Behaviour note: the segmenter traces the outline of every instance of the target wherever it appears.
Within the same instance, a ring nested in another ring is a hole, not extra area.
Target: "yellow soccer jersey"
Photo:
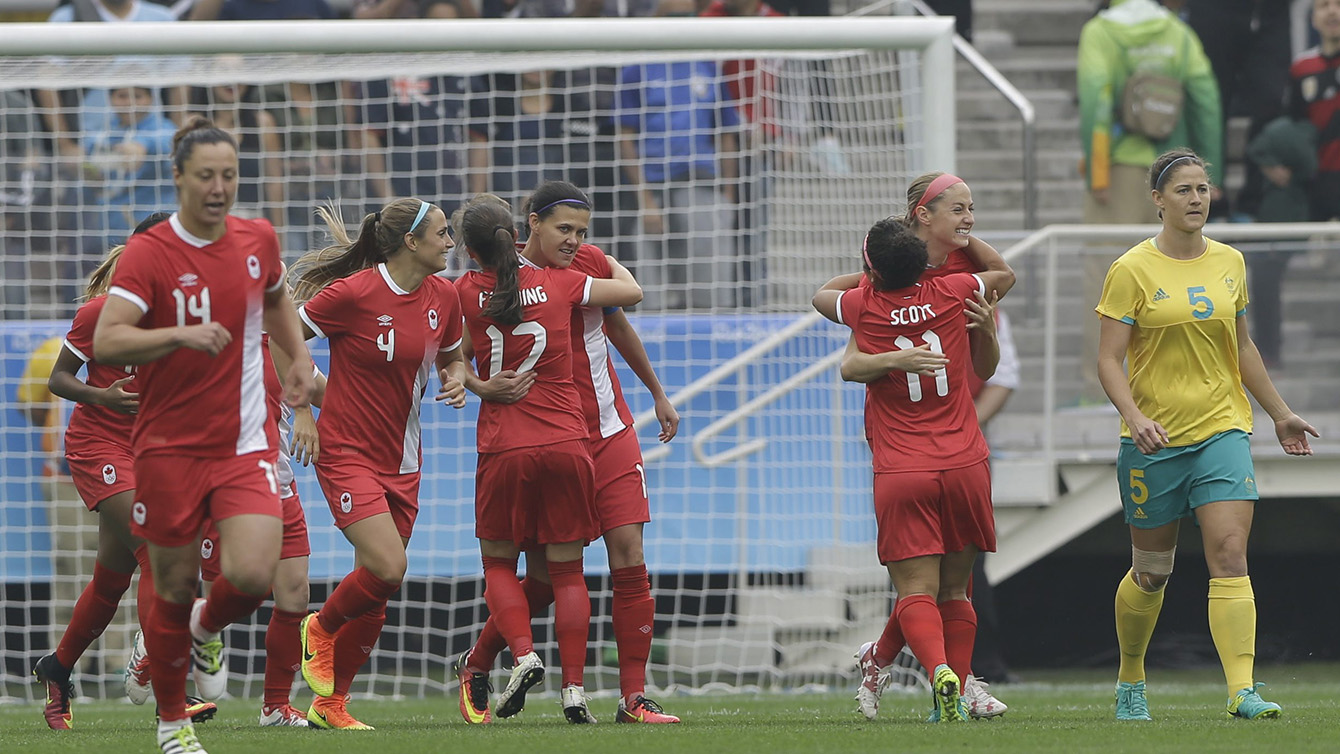
[[[1236,319],[1245,315],[1248,298],[1243,255],[1233,247],[1208,239],[1206,252],[1193,260],[1179,260],[1165,256],[1150,238],[1123,254],[1109,269],[1097,313],[1133,325],[1127,356],[1128,377],[1135,402],[1144,415],[1160,423],[1169,434],[1169,446],[1188,446],[1230,429],[1252,430],[1252,412],[1241,380]],[[1122,436],[1130,437],[1130,430],[1122,421]]]

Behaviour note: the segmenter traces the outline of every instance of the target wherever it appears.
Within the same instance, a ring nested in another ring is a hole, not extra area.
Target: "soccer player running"
[[[928,264],[920,279],[925,282],[948,274],[1009,269],[998,253],[988,244],[970,235],[975,225],[971,188],[959,176],[933,171],[915,178],[907,189],[907,209],[901,222],[927,244]],[[964,598],[945,592],[939,599],[950,665],[963,681],[963,691],[970,716],[978,719],[999,716],[1009,708],[989,692],[988,684],[972,674],[971,662],[978,620],[971,599],[971,582]],[[899,624],[896,605],[878,641],[864,643],[855,653],[862,680],[857,692],[858,709],[869,719],[876,719],[882,693],[892,680],[891,664],[906,644]],[[843,379],[867,384],[883,379],[893,371],[909,372],[943,358],[943,354],[927,345],[881,353],[862,353],[853,337],[849,342],[841,369]],[[973,375],[980,381],[992,378],[1001,355],[993,317],[995,302],[980,295],[966,301]]]
[[[516,660],[508,683],[501,693],[495,710],[498,717],[511,717],[521,711],[528,690],[543,680],[544,666],[533,646],[527,591],[515,576],[519,551],[543,548],[556,607],[555,628],[562,666],[561,703],[569,723],[593,723],[583,686],[590,604],[583,572],[582,549],[600,533],[595,501],[595,472],[589,448],[590,433],[574,378],[574,360],[571,346],[573,313],[584,307],[618,307],[638,304],[643,293],[628,271],[616,262],[610,262],[611,279],[599,279],[571,270],[523,265],[517,253],[511,211],[493,202],[467,207],[462,222],[464,245],[483,271],[470,271],[457,280],[477,372],[489,380],[508,370],[521,375],[534,371],[536,380],[522,399],[512,403],[482,402],[477,427],[476,523],[486,584],[485,598],[493,620]],[[560,245],[565,255],[574,256],[586,232],[590,205],[557,198],[555,207],[541,206],[531,220],[553,208],[553,232],[566,238]]]
[[[319,210],[336,242],[332,247],[307,253],[294,265],[294,286],[305,335],[330,340],[331,372],[318,421],[320,447],[314,467],[335,521],[356,552],[356,568],[339,583],[319,612],[308,615],[301,623],[303,676],[316,696],[306,717],[312,726],[329,729],[372,730],[347,712],[349,687],[382,632],[388,599],[400,588],[407,568],[406,550],[418,513],[422,458],[420,404],[435,365],[442,384],[442,396],[456,408],[464,407],[461,303],[452,282],[437,275],[446,268],[451,243],[445,215],[438,207],[416,198],[400,198],[362,219],[357,238],[349,239],[342,220],[326,209]]]
[[[266,404],[261,330],[295,358],[284,378],[284,401],[295,408],[308,405],[314,390],[310,361],[295,312],[284,285],[277,237],[267,221],[242,219],[229,214],[237,189],[238,161],[236,141],[205,118],[194,117],[175,135],[172,165],[181,207],[164,223],[128,239],[93,335],[93,359],[105,364],[139,365],[141,406],[132,434],[137,486],[131,532],[147,541],[156,594],[144,632],[160,717],[156,739],[163,752],[203,751],[186,709],[185,680],[189,661],[201,696],[216,698],[227,690],[220,632],[230,623],[255,611],[271,587],[282,546],[282,522],[276,473],[277,431]],[[216,521],[222,534],[222,573],[207,599],[195,600],[199,567],[199,533],[206,517]]]
[[[956,273],[921,282],[927,259],[926,244],[894,217],[873,225],[863,247],[864,273],[835,277],[814,296],[814,306],[823,316],[852,328],[859,349],[866,353],[904,352],[902,372],[867,384],[866,434],[874,456],[874,500],[878,529],[878,556],[888,569],[898,595],[894,618],[914,655],[931,672],[935,701],[932,721],[964,720],[968,716],[959,675],[950,665],[941,602],[966,600],[973,563],[980,551],[995,551],[995,538],[987,448],[977,421],[970,390],[966,302],[978,293],[993,301],[1013,286],[1014,276],[1007,266],[978,273]]]
[[[1319,436],[1314,427],[1292,412],[1278,393],[1247,330],[1247,290],[1243,254],[1201,234],[1210,208],[1211,188],[1204,161],[1188,149],[1161,154],[1149,169],[1151,196],[1162,217],[1162,231],[1125,252],[1109,269],[1096,310],[1101,317],[1098,375],[1104,389],[1123,419],[1117,469],[1118,483],[1132,544],[1132,567],[1117,587],[1115,609],[1120,661],[1116,691],[1117,720],[1149,720],[1144,660],[1173,568],[1180,519],[1194,517],[1201,532],[1209,574],[1209,627],[1226,676],[1229,715],[1251,719],[1280,717],[1280,705],[1261,699],[1253,676],[1257,611],[1245,556],[1257,494],[1249,439],[1253,417],[1244,386],[1273,420],[1276,436],[1287,455],[1311,455],[1307,434]]]
[[[655,701],[645,698],[646,666],[652,641],[655,609],[643,555],[643,525],[650,520],[645,471],[632,419],[607,348],[611,341],[653,396],[663,443],[673,439],[680,420],[656,375],[642,343],[621,308],[574,308],[570,319],[573,375],[589,435],[596,482],[595,504],[600,531],[608,550],[613,586],[613,627],[618,650],[621,699],[615,721],[622,723],[677,723],[680,718],[665,713]],[[590,203],[582,190],[568,182],[552,181],[539,186],[528,201],[531,235],[521,251],[521,265],[531,268],[573,269],[603,280],[612,277],[611,257],[574,234],[574,218],[589,224]],[[455,667],[460,684],[460,710],[468,723],[490,722],[488,673],[506,643],[493,617],[489,619],[474,647],[456,659]],[[543,613],[554,599],[542,552],[527,558],[527,576],[522,582],[532,616]],[[486,401],[515,403],[518,374],[483,380],[468,372],[465,386]],[[530,380],[520,387],[528,391],[535,372],[526,372]]]
[[[102,635],[110,623],[137,567],[142,570],[136,601],[141,621],[147,621],[154,588],[146,545],[129,531],[135,486],[131,433],[139,404],[133,367],[107,366],[91,359],[94,328],[106,299],[110,280],[125,246],[114,246],[88,280],[84,304],[79,307],[50,375],[48,386],[51,393],[75,402],[63,443],[72,481],[89,510],[98,512],[99,542],[93,576],[75,604],[70,623],[53,652],[40,658],[32,674],[48,688],[44,719],[53,731],[71,728],[74,690],[69,673],[92,642]],[[195,723],[214,717],[215,703],[188,697],[187,710]],[[169,217],[160,211],[139,223],[133,233],[143,233]],[[87,381],[79,380],[78,371],[87,366]],[[137,703],[143,703],[148,695],[147,686]]]
[[[310,545],[305,517],[292,464],[294,457],[305,465],[320,451],[315,422],[310,406],[294,410],[283,404],[279,374],[287,369],[289,358],[277,349],[271,349],[266,335],[262,340],[267,351],[266,394],[271,413],[278,417],[279,452],[276,470],[283,513],[283,543],[272,592],[274,603],[265,634],[265,663],[263,681],[263,697],[259,720],[260,727],[309,727],[306,713],[290,704],[293,680],[301,661],[300,623],[307,615],[310,595],[308,572]],[[219,536],[217,527],[210,521],[201,543],[201,568],[202,590],[206,596],[220,575]],[[325,388],[326,377],[314,368],[313,374],[317,388],[311,404],[320,407]]]

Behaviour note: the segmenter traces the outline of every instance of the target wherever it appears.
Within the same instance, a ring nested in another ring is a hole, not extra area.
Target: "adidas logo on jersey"
[[[383,315],[377,317],[378,325],[382,327],[391,327],[393,318],[389,315]]]
[[[1153,302],[1157,302],[1170,299],[1171,297],[1160,287],[1155,293],[1152,299]]]

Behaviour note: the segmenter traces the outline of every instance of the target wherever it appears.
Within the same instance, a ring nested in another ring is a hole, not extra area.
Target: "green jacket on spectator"
[[[1078,46],[1078,89],[1086,181],[1089,190],[1107,189],[1112,164],[1148,167],[1160,153],[1176,147],[1190,147],[1210,165],[1210,178],[1215,185],[1222,185],[1222,133],[1219,88],[1210,63],[1199,40],[1191,28],[1153,0],[1112,0],[1111,6],[1084,24]],[[1156,142],[1123,129],[1118,112],[1127,78],[1136,70],[1152,70],[1184,81],[1185,91],[1179,123],[1167,139]]]
[[[1271,121],[1247,146],[1247,155],[1261,167],[1283,166],[1291,171],[1289,184],[1282,187],[1266,180],[1260,206],[1255,217],[1262,222],[1309,222],[1311,199],[1310,184],[1318,169],[1318,132],[1311,122],[1304,120],[1297,121],[1285,116]]]

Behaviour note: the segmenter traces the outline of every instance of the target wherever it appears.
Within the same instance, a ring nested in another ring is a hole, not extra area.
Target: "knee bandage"
[[[1161,582],[1159,586],[1166,582],[1173,571],[1176,547],[1167,551],[1157,552],[1142,550],[1132,546],[1132,568],[1138,582],[1143,587],[1150,588],[1153,584],[1145,584],[1141,576],[1148,576]]]

